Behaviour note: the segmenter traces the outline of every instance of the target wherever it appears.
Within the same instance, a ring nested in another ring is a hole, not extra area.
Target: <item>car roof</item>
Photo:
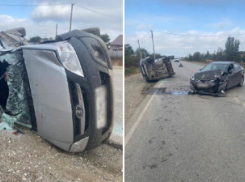
[[[211,64],[215,63],[216,64],[229,64],[234,63],[236,62],[228,61],[213,61],[215,62],[211,62]]]

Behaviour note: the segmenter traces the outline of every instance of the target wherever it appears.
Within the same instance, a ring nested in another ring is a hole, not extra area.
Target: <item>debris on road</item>
[[[182,62],[181,64],[180,62],[179,67],[183,67]]]

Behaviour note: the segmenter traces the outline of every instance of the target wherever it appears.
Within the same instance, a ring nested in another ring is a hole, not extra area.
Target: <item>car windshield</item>
[[[218,70],[226,71],[228,66],[228,64],[218,64],[213,63],[209,64],[202,69],[202,71],[205,71]]]

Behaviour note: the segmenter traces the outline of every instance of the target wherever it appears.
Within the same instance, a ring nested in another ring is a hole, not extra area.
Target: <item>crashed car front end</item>
[[[12,119],[13,115],[10,115],[12,124],[16,123],[28,126],[35,132],[50,142],[66,151],[75,152],[92,149],[98,146],[109,138],[113,127],[113,104],[112,65],[105,46],[101,39],[91,34],[77,30],[57,36],[55,41],[36,45],[29,45],[19,48],[21,58],[15,60],[22,60],[23,78],[23,82],[26,86],[20,87],[26,92],[21,95],[23,95],[29,118],[18,119],[15,121]],[[5,112],[9,110],[13,113],[13,109],[8,108],[4,110],[1,120],[7,122],[4,118]],[[19,104],[15,108],[24,108]],[[20,103],[21,98],[15,103]],[[12,97],[8,97],[8,103]]]
[[[213,71],[208,71],[195,73],[195,75],[190,78],[190,93],[195,94],[193,93],[197,93],[207,95],[219,96],[224,95],[227,83],[227,80],[226,75],[223,71],[217,70]]]

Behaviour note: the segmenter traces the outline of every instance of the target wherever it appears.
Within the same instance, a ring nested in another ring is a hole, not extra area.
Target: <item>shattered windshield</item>
[[[0,77],[1,75],[0,84],[1,87],[0,92],[0,130],[11,130],[15,123],[23,124],[27,127],[31,127],[29,110],[28,101],[26,98],[27,96],[25,88],[26,80],[27,79],[25,73],[23,63],[19,62],[22,60],[21,54],[15,53],[8,53],[10,54],[0,55]]]
[[[210,64],[209,64],[202,69],[202,71],[208,71],[217,70],[226,71],[228,66],[228,64],[219,64],[221,63],[217,64],[212,64],[214,63]]]

